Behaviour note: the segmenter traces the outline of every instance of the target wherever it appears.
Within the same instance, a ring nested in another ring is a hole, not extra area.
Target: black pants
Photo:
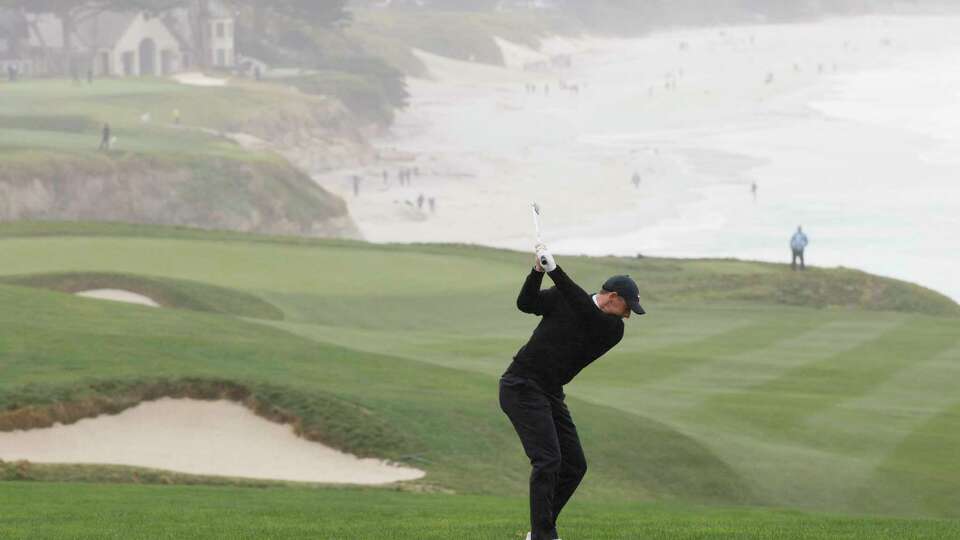
[[[552,540],[559,537],[556,528],[557,517],[580,483],[586,472],[586,462],[576,429],[569,412],[562,398],[548,394],[535,381],[506,373],[500,380],[499,395],[501,409],[507,414],[519,437],[532,466],[530,481],[530,505],[532,540]]]
[[[798,257],[800,261],[800,265],[801,269],[805,269],[804,256],[804,250],[802,249],[799,250],[793,249],[792,252],[793,253],[791,266],[793,270],[796,270],[796,264]]]

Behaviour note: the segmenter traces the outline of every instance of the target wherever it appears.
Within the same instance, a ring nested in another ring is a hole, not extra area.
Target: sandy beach
[[[542,205],[545,240],[559,254],[735,257],[774,261],[789,260],[788,238],[798,224],[811,236],[807,256],[812,265],[847,266],[921,283],[960,299],[960,284],[950,272],[960,256],[948,249],[960,228],[960,157],[960,74],[954,69],[960,54],[959,18],[876,16],[832,19],[816,23],[676,30],[638,39],[549,39],[537,50],[501,41],[507,67],[480,65],[419,53],[430,68],[431,79],[410,80],[411,107],[400,114],[391,135],[376,142],[384,159],[374,167],[314,175],[319,183],[343,196],[366,239],[376,242],[463,242],[527,250],[533,242],[528,203],[535,199]],[[570,58],[571,65],[531,71],[523,67],[560,56]],[[399,168],[418,169],[408,185],[398,185]],[[630,181],[635,172],[641,176],[639,187]]]

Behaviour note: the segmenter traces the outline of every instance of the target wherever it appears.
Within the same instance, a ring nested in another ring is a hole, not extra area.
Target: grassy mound
[[[258,415],[272,421],[291,424],[298,435],[308,440],[318,441],[345,450],[362,457],[375,456],[379,452],[390,451],[395,455],[412,445],[397,430],[363,408],[317,391],[310,392],[258,382],[245,385],[224,380],[204,379],[169,380],[165,379],[127,379],[123,380],[105,380],[78,385],[55,387],[32,384],[4,393],[0,398],[0,431],[22,430],[49,427],[55,424],[71,424],[79,420],[106,414],[117,414],[142,402],[168,397],[212,400],[225,399],[242,403]]]
[[[842,308],[926,314],[936,316],[960,316],[960,305],[945,295],[915,284],[844,268],[810,268],[803,272],[791,271],[789,265],[727,259],[682,259],[607,257],[563,257],[564,267],[576,273],[579,281],[587,288],[598,287],[611,273],[629,273],[641,283],[641,297],[645,305],[670,304],[718,304],[741,303],[821,308]],[[323,266],[319,271],[331,268],[332,260],[322,256],[321,252],[359,255],[382,254],[388,258],[392,254],[414,266],[419,264],[417,257],[478,261],[512,268],[526,264],[527,254],[471,245],[375,245],[351,240],[319,239],[196,229],[122,223],[20,221],[0,224],[0,239],[32,238],[37,237],[146,238],[265,244],[276,246],[297,246],[316,249]],[[59,248],[60,242],[54,242],[39,250]],[[341,261],[347,266],[354,261],[352,257]],[[350,281],[339,278],[332,282],[346,284]],[[299,270],[291,270],[291,274],[299,275]]]
[[[423,485],[463,493],[522,494],[529,467],[511,428],[496,404],[496,381],[537,321],[515,310],[515,295],[530,265],[526,254],[468,246],[380,245],[131,226],[18,224],[0,227],[0,275],[108,272],[214,284],[253,295],[282,310],[283,319],[257,321],[184,310],[149,310],[17,287],[0,287],[0,358],[3,364],[0,395],[17,396],[15,410],[68,402],[99,384],[148,385],[157,381],[222,380],[259,394],[260,384],[277,389],[277,398],[263,397],[307,423],[324,417],[304,396],[333,399],[364,413],[340,446],[362,449],[427,470]],[[566,257],[562,264],[579,283],[591,290],[613,273],[629,272],[640,281],[649,315],[628,320],[625,340],[567,387],[568,403],[582,435],[590,469],[579,496],[585,501],[652,498],[920,516],[957,516],[944,494],[960,485],[960,477],[945,461],[960,450],[960,431],[953,430],[960,373],[960,317],[927,315],[956,305],[933,292],[843,269],[793,272],[781,265],[719,261]],[[399,443],[377,427],[389,426],[404,437]],[[798,280],[812,280],[788,298]]]
[[[53,290],[68,293],[75,293],[95,289],[122,289],[146,296],[164,307],[184,309],[262,319],[282,320],[284,314],[278,308],[248,293],[194,281],[111,273],[55,273],[20,276],[7,276],[0,279],[0,283]]]
[[[788,265],[734,260],[635,259],[611,258],[601,260],[604,267],[616,266],[641,278],[646,286],[642,290],[643,296],[654,301],[676,301],[696,303],[745,302],[821,308],[838,307],[926,314],[940,316],[960,316],[960,305],[945,295],[918,285],[895,279],[882,277],[851,269],[839,268],[809,268],[802,272],[793,272]],[[593,262],[586,269],[598,266]]]
[[[4,356],[6,375],[0,385],[0,429],[8,430],[44,426],[122,410],[139,402],[163,396],[209,398],[226,397],[243,402],[263,416],[292,422],[304,436],[362,456],[377,456],[423,468],[430,473],[423,483],[457,491],[505,493],[524,486],[527,479],[526,465],[510,427],[491,404],[497,385],[486,377],[428,365],[397,357],[366,353],[302,339],[282,331],[215,314],[136,309],[120,304],[87,302],[73,297],[0,286],[0,298],[8,308],[0,313],[0,334],[9,351]],[[666,493],[707,500],[746,501],[749,493],[733,472],[696,441],[660,424],[619,411],[582,403],[574,406],[590,425],[593,473],[597,481],[583,496],[646,498]],[[699,475],[690,475],[672,464],[698,463]],[[16,314],[30,310],[31,320],[23,320]],[[621,433],[615,440],[601,435],[609,432]],[[230,380],[211,379],[229,374]]]

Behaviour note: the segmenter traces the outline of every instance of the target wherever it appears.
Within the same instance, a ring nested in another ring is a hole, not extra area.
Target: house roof
[[[75,34],[79,45],[92,49],[113,48],[130,27],[139,14],[135,12],[120,12],[106,11],[98,14],[81,18],[76,27]]]
[[[189,19],[190,15],[186,8],[177,8],[169,11],[162,17],[165,24],[174,36],[180,43],[182,50],[192,50],[194,46],[192,42],[194,31]]]
[[[26,16],[29,26],[29,44],[33,47],[46,47],[58,49],[63,47],[62,25],[59,19],[51,13],[40,13],[32,14],[28,13]]]

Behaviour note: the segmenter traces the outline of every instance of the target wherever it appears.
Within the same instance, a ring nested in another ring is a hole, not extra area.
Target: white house
[[[214,0],[196,3],[192,7],[172,9],[165,15],[164,19],[168,26],[181,40],[194,57],[196,64],[205,64],[213,67],[234,68],[237,64],[235,28],[236,24],[235,16],[222,2]]]
[[[70,50],[66,52],[62,21],[52,13],[24,13],[0,8],[0,65],[20,67],[20,72],[41,75],[64,74],[85,74],[88,70],[98,76],[164,76],[200,67],[234,68],[237,64],[234,14],[219,0],[205,0],[184,8],[173,9],[157,15],[146,12],[91,12],[78,15],[70,41]]]
[[[209,37],[208,44],[209,64],[218,67],[232,67],[236,64],[234,19],[227,11],[211,10],[209,17]]]
[[[77,47],[83,49],[91,60],[91,66],[95,74],[102,76],[161,76],[176,73],[189,68],[189,62],[185,60],[184,44],[175,36],[160,18],[141,13],[105,12],[80,22],[77,29]]]

